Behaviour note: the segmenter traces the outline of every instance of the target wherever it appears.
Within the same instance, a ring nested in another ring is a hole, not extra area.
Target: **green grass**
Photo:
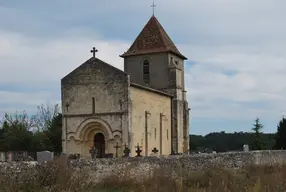
[[[128,170],[124,170],[125,176],[111,175],[98,184],[89,181],[89,176],[83,171],[76,174],[64,163],[60,161],[55,161],[44,167],[39,167],[31,170],[23,175],[16,177],[14,172],[9,175],[0,174],[0,191],[11,192],[15,191],[44,192],[52,191],[69,192],[87,192],[91,191],[110,192],[147,192],[156,191],[160,192],[183,191],[206,192],[239,192],[243,191],[256,192],[282,192],[286,191],[286,165],[280,165],[250,166],[241,170],[236,170],[226,169],[219,167],[196,172],[190,172],[181,168],[177,169],[178,179],[170,179],[171,171],[166,169],[160,168],[156,169],[153,175],[150,174],[149,178],[137,181],[129,177]]]

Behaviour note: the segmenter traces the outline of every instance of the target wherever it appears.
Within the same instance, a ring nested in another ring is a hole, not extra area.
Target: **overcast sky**
[[[189,104],[191,108],[190,129],[190,134],[206,134],[210,132],[224,131],[228,132],[241,131],[250,131],[255,118],[259,116],[266,132],[275,132],[281,116],[286,114],[286,0],[156,0],[155,15],[183,54],[187,57],[185,75]],[[119,1],[71,0],[51,0],[47,1],[31,0],[0,0],[0,113],[26,110],[31,114],[35,112],[37,105],[44,103],[60,103],[60,79],[75,68],[91,57],[90,50],[94,45],[99,50],[97,57],[123,70],[123,59],[118,56],[125,52],[152,15],[151,0],[144,1],[124,0]]]

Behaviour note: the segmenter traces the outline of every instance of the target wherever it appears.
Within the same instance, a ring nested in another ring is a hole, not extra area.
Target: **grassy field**
[[[82,173],[74,176],[73,172],[64,164],[56,161],[44,167],[39,168],[35,171],[32,170],[25,175],[17,177],[16,176],[0,175],[0,191],[10,192],[14,191],[45,192],[51,191],[58,192],[71,192],[75,191],[80,192],[96,191],[105,192],[127,192],[131,191],[136,192],[147,192],[156,191],[160,192],[183,191],[206,192],[240,192],[244,191],[259,192],[286,192],[286,165],[252,166],[242,170],[228,170],[221,168],[214,168],[198,172],[193,172],[191,173],[186,170],[178,170],[180,177],[176,181],[169,178],[168,170],[156,170],[153,176],[149,178],[139,182],[131,179],[127,176],[121,177],[114,175],[107,178],[98,185],[88,181],[88,175]],[[126,175],[128,175],[128,170],[126,170]]]

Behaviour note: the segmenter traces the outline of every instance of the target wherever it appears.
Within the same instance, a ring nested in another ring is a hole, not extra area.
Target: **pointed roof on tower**
[[[121,55],[119,56],[124,57],[145,54],[155,53],[166,52],[171,52],[184,59],[188,59],[183,55],[182,55],[164,29],[155,16],[153,15],[148,22],[144,27],[128,50],[128,51]]]

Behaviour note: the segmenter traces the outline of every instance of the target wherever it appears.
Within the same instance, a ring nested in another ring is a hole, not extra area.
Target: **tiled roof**
[[[121,57],[136,55],[153,53],[166,52],[171,52],[183,58],[184,59],[188,59],[183,55],[182,55],[173,42],[159,22],[155,16],[152,16],[131,46],[128,50],[128,51],[121,55]]]

